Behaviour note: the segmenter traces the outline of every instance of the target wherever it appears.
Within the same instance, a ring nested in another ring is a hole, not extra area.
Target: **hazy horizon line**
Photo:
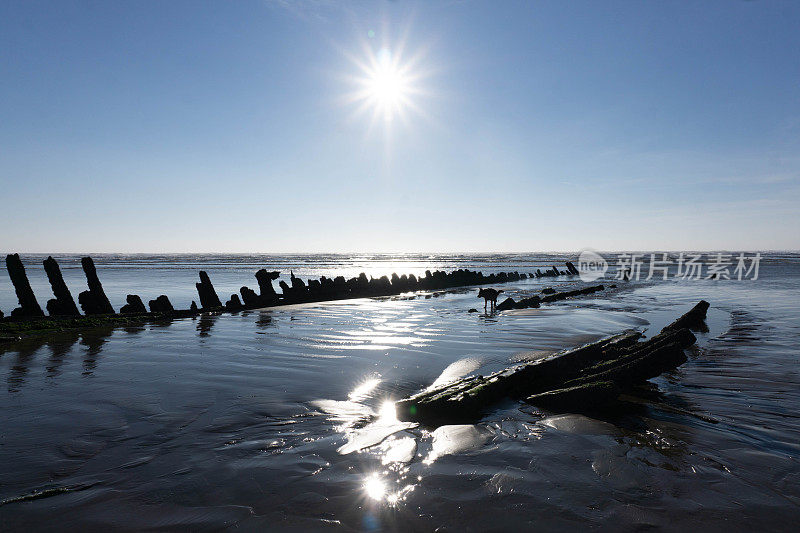
[[[800,249],[740,249],[736,248],[704,249],[598,249],[586,247],[581,249],[557,250],[499,251],[397,251],[393,252],[381,251],[274,251],[267,252],[259,251],[67,251],[51,252],[29,251],[2,251],[0,254],[7,255],[15,253],[21,255],[78,255],[82,254],[107,255],[125,254],[132,255],[365,255],[469,255],[512,254],[518,255],[529,254],[576,254],[586,250],[602,253],[688,253],[692,252],[713,253],[735,252],[752,253],[800,253]]]

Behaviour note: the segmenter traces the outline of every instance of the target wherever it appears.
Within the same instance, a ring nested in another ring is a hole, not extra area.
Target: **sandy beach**
[[[437,296],[423,292],[391,297],[308,304],[175,321],[170,324],[66,333],[4,349],[0,366],[6,385],[0,404],[5,419],[0,453],[3,527],[149,529],[154,528],[208,530],[234,526],[244,528],[391,530],[451,528],[492,529],[501,515],[503,527],[574,528],[603,523],[626,529],[647,524],[674,531],[699,523],[711,530],[726,528],[732,512],[738,515],[737,528],[779,528],[797,515],[798,380],[791,368],[797,331],[800,258],[792,254],[767,255],[759,281],[638,282],[593,296],[531,309],[488,314],[466,312],[477,304],[476,289],[453,289]],[[701,297],[711,302],[707,333],[698,333],[698,345],[686,364],[634,391],[635,409],[602,417],[568,413],[553,414],[515,401],[497,405],[476,424],[428,428],[395,420],[390,402],[435,384],[473,373],[485,373],[631,328],[656,331]],[[545,286],[578,286],[582,282],[533,279],[505,287],[512,297],[538,293]],[[128,283],[140,283],[139,271],[128,269]]]

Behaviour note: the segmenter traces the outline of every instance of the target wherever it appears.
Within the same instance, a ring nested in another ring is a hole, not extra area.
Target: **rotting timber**
[[[642,333],[632,330],[623,332],[577,348],[554,354],[533,362],[517,365],[486,376],[470,376],[431,390],[425,390],[395,403],[398,420],[436,424],[477,419],[483,411],[502,399],[510,398],[524,401],[554,411],[593,408],[613,400],[625,389],[680,366],[687,360],[684,350],[697,341],[690,329],[702,329],[709,303],[702,300],[687,313],[648,340],[641,341]]]
[[[58,330],[88,328],[103,325],[126,325],[194,316],[203,313],[235,312],[245,310],[292,304],[369,297],[385,297],[413,291],[440,290],[476,285],[499,284],[533,278],[565,276],[577,276],[579,272],[571,262],[566,262],[566,271],[554,267],[529,273],[509,272],[487,274],[462,268],[451,272],[427,270],[424,276],[407,275],[375,278],[369,278],[363,273],[351,279],[322,277],[318,280],[311,279],[306,283],[290,273],[291,286],[281,280],[282,293],[276,293],[271,282],[281,275],[276,271],[259,270],[255,275],[258,286],[258,292],[245,286],[240,289],[241,299],[234,293],[224,306],[207,273],[200,271],[200,282],[196,284],[200,303],[199,307],[193,302],[189,309],[175,309],[165,294],[149,302],[149,313],[139,295],[127,295],[126,302],[117,314],[106,296],[93,261],[90,257],[81,258],[81,266],[86,276],[88,289],[79,293],[78,301],[85,314],[80,314],[73,298],[63,279],[57,261],[49,256],[43,263],[55,297],[48,301],[47,309],[50,316],[46,316],[37,302],[18,253],[6,256],[6,265],[21,305],[6,318],[0,309],[0,342],[12,342],[20,336],[36,335]],[[542,302],[593,292],[603,287],[570,291],[542,297]],[[515,308],[538,306],[540,299],[536,296],[516,304]]]

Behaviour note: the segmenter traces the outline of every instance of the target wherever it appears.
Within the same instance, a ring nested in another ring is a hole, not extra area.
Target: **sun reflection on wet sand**
[[[385,502],[390,505],[394,506],[403,501],[408,494],[415,489],[415,485],[411,484],[407,484],[395,491],[390,491],[389,483],[382,477],[380,473],[375,472],[368,475],[364,481],[362,488],[365,494],[369,499],[380,502]]]
[[[322,400],[315,403],[319,408],[345,422],[337,428],[347,437],[347,442],[337,449],[340,454],[362,453],[379,460],[385,471],[372,471],[366,474],[361,485],[362,492],[369,500],[397,507],[422,480],[418,472],[410,473],[416,458],[421,459],[420,464],[429,466],[442,456],[467,452],[480,448],[494,435],[490,429],[474,425],[457,425],[443,426],[431,432],[420,429],[416,423],[401,422],[397,419],[394,401],[383,396],[380,387],[383,379],[377,375],[366,376],[354,385],[346,401]],[[480,365],[480,359],[463,359],[452,364],[443,371],[437,383],[444,383],[470,372]]]
[[[357,402],[362,400],[368,396],[372,390],[380,384],[381,380],[378,378],[370,378],[357,385],[348,395],[350,401]]]
[[[367,402],[379,399],[381,394],[377,389],[382,381],[380,377],[372,376],[364,379],[358,383],[348,395],[348,400],[317,400],[310,403],[334,420],[342,424],[336,429],[347,436],[347,442],[338,448],[338,452],[343,455],[355,452],[381,444],[384,440],[398,432],[416,427],[417,424],[397,421],[394,401],[387,398],[381,399],[376,407],[371,407]]]
[[[473,372],[479,368],[483,362],[481,358],[465,358],[454,362],[447,366],[437,379],[426,389],[432,390],[457,380]]]
[[[378,416],[380,421],[384,423],[395,423],[399,422],[396,416],[395,402],[389,400],[385,400],[381,405],[378,411]]]
[[[401,422],[396,419],[393,402],[387,402],[380,410],[374,420],[362,427],[354,427],[344,428],[347,436],[347,443],[340,447],[337,451],[343,455],[355,452],[381,444],[384,440],[398,432],[416,427],[416,423]]]
[[[380,445],[379,450],[383,455],[381,460],[384,465],[406,464],[413,460],[417,450],[417,440],[413,437],[403,437],[391,436]]]
[[[374,473],[368,476],[363,485],[364,491],[368,497],[374,500],[382,500],[386,494],[386,485],[384,481],[377,473]]]
[[[442,456],[460,453],[471,450],[477,449],[487,442],[491,436],[491,432],[484,428],[474,425],[446,425],[438,427],[432,434],[432,448],[429,454],[423,462],[429,465]]]

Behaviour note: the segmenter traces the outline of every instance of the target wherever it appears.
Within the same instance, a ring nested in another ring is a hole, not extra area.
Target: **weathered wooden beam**
[[[166,295],[159,295],[155,300],[150,300],[148,304],[151,313],[170,314],[175,312],[174,308],[170,301]]]
[[[689,311],[683,315],[674,322],[666,326],[665,330],[671,330],[683,328],[694,329],[703,329],[705,326],[705,322],[707,311],[710,305],[707,301],[702,300]]]
[[[26,274],[24,266],[20,258],[19,254],[10,254],[6,256],[6,266],[17,296],[20,307],[11,311],[11,317],[43,317],[44,313],[37,301]]]
[[[265,269],[261,269],[255,274],[258,284],[261,298],[266,302],[272,303],[278,300],[278,297],[271,282],[279,278],[280,273],[277,271],[268,271]]]
[[[144,305],[141,299],[138,295],[126,295],[126,304],[120,310],[120,314],[144,314],[148,312]]]
[[[602,371],[596,373],[590,372],[576,379],[568,381],[564,384],[567,388],[600,381],[611,381],[621,386],[626,386],[645,381],[684,363],[687,359],[682,347],[676,343],[671,343],[659,347],[651,351],[640,352],[638,357],[625,357],[615,361]]]
[[[567,261],[566,264],[569,273],[573,275],[579,275],[580,273],[579,271],[572,262]]]
[[[515,309],[538,308],[541,303],[546,303],[563,300],[569,298],[593,293],[604,290],[604,285],[590,286],[570,291],[557,292],[552,289],[545,289],[541,292],[546,295],[540,297],[537,295],[517,301],[510,297],[505,299],[504,301],[497,305],[496,309],[500,311]]]
[[[601,284],[593,286],[590,286],[570,291],[564,291],[546,295],[541,297],[541,302],[546,303],[554,301],[558,301],[577,296],[585,295],[604,290],[605,286]]]
[[[79,316],[80,312],[64,280],[58,264],[56,260],[51,256],[47,256],[49,257],[43,261],[43,265],[52,289],[55,299],[49,299],[46,305],[48,312],[51,316]]]
[[[290,278],[292,289],[296,291],[303,292],[307,289],[306,285],[301,278],[294,276],[293,271],[290,271]]]
[[[199,271],[200,283],[196,283],[196,287],[198,292],[201,307],[205,310],[222,308],[222,304],[212,284],[208,275],[205,271]]]
[[[230,312],[239,311],[245,308],[244,307],[237,294],[232,294],[230,300],[227,301],[225,305],[225,309]]]
[[[539,407],[558,411],[562,410],[585,409],[589,406],[596,408],[601,407],[616,399],[621,389],[616,383],[609,381],[599,381],[576,386],[563,388],[533,395],[527,398],[526,401]]]
[[[78,297],[79,303],[85,314],[89,315],[98,314],[114,314],[114,310],[105,294],[101,283],[97,275],[96,268],[91,257],[83,257],[81,260],[82,267],[86,277],[89,290],[81,292]]]
[[[248,287],[244,286],[240,288],[241,300],[244,306],[250,308],[257,308],[263,306],[263,300],[261,296]]]
[[[433,390],[425,391],[396,402],[396,409],[399,420],[411,420],[464,419],[473,416],[476,412],[503,397],[523,397],[553,388],[558,384],[577,377],[583,368],[602,359],[605,350],[627,346],[639,339],[641,334],[635,331],[628,331],[621,334],[610,336],[577,348],[554,354],[533,362],[514,366],[487,376],[468,377]]]
[[[641,336],[640,332],[628,332],[603,339],[578,348],[555,354],[533,362],[514,366],[487,376],[471,376],[432,390],[425,390],[395,403],[398,420],[406,421],[433,422],[472,419],[494,402],[506,397],[521,399],[544,406],[573,406],[596,393],[598,402],[614,398],[618,388],[624,388],[651,378],[678,366],[686,361],[684,350],[697,340],[687,328],[678,329],[667,327],[659,334],[643,342],[638,342]],[[695,318],[704,313],[706,305],[699,305]]]

